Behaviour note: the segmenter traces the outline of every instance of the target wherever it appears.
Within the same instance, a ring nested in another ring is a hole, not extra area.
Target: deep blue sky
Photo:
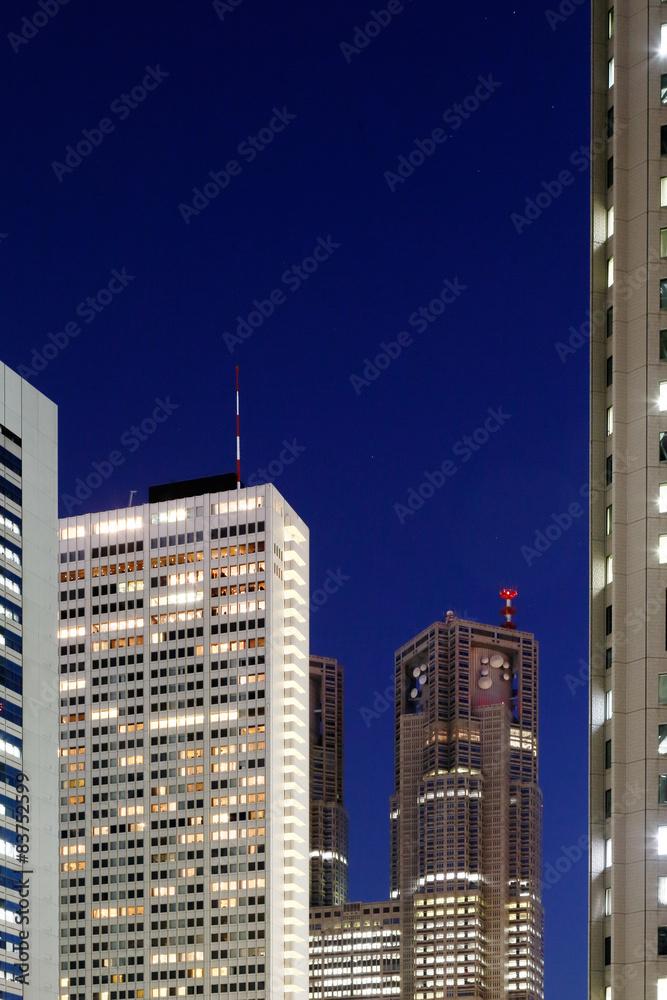
[[[173,3],[71,0],[25,43],[7,37],[40,9],[36,0],[6,0],[1,18],[4,137],[0,152],[3,187],[0,250],[5,277],[2,359],[12,367],[42,365],[30,380],[60,406],[61,513],[111,508],[146,499],[149,484],[229,471],[234,465],[234,365],[242,370],[242,473],[246,480],[278,459],[286,441],[302,450],[274,481],[311,527],[313,591],[332,573],[348,579],[312,617],[312,649],[346,664],[346,796],[351,818],[351,897],[383,898],[388,890],[388,799],[393,787],[392,712],[381,710],[396,648],[451,607],[463,616],[500,622],[498,586],[516,585],[519,627],[534,632],[541,644],[541,782],[544,794],[544,861],[553,867],[586,834],[587,696],[585,683],[587,652],[587,513],[582,510],[541,555],[521,551],[587,491],[588,343],[560,358],[557,348],[587,321],[589,172],[579,148],[588,146],[589,18],[586,4],[555,24],[540,3],[405,1],[359,52],[340,49],[387,2],[242,0],[218,12],[209,0]],[[554,1000],[586,995],[586,862],[584,857],[545,893],[547,995]],[[116,449],[124,461],[90,499],[75,507],[65,496]],[[283,289],[272,314],[240,344],[223,337],[276,289]],[[180,208],[232,159],[238,162],[225,188],[196,215]],[[410,515],[397,507],[448,459],[454,474]],[[402,353],[366,385],[351,378],[404,330]],[[179,407],[140,446],[128,430],[151,415],[159,398]],[[436,130],[439,142],[401,183],[385,176]],[[503,414],[502,424],[472,453],[461,442],[484,425],[490,409]],[[411,315],[440,295],[448,279],[450,302],[426,324]],[[318,245],[325,260],[297,287],[293,271]],[[280,130],[261,151],[238,145],[272,121]],[[104,118],[90,155],[57,165]],[[111,282],[116,294],[98,314],[84,306]],[[152,90],[134,108],[121,102],[147,75]],[[462,118],[454,109],[479,88],[485,99]],[[528,225],[515,218],[541,191],[541,208]],[[569,184],[552,184],[567,169]]]

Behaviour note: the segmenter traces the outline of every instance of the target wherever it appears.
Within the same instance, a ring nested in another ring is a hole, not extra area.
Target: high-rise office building
[[[348,901],[348,814],[343,803],[343,667],[335,659],[311,656],[310,663],[310,906],[338,906]]]
[[[514,629],[511,601],[515,591],[504,591],[506,624],[495,626],[460,620],[449,611],[444,621],[434,623],[398,650],[395,659],[395,788],[390,815],[390,901],[310,907],[310,1000],[363,997],[376,1000],[389,996],[406,1000],[473,999],[544,1000],[544,918],[541,899],[541,795],[538,783],[538,646],[531,634]]]
[[[342,906],[324,907],[312,907],[310,913],[310,1000],[349,1000],[354,997],[369,1000],[401,1000],[400,964],[401,908],[398,902],[383,901],[368,903],[349,903]]]
[[[0,363],[0,855],[0,975],[2,1000],[26,996],[49,1000],[58,995],[59,930],[58,921],[58,666],[55,633],[57,625],[57,411],[55,405],[11,370]]]
[[[541,795],[538,783],[538,648],[531,634],[514,629],[510,599],[516,592],[505,590],[507,625],[495,627],[456,619],[451,612],[398,649],[395,659],[395,792],[391,805],[391,897],[401,902],[401,1000],[423,1000],[438,997],[543,999],[543,913],[541,901]]]
[[[665,608],[667,581],[667,178],[667,4],[658,0],[593,0],[592,72],[591,447],[590,847],[590,1000],[664,1000],[667,996],[667,642]]]
[[[61,519],[61,919],[63,997],[69,1000],[114,1000],[231,994],[259,1000],[306,995],[308,988],[307,930],[309,890],[308,529],[272,485],[236,490],[227,476],[151,488],[146,505]]]

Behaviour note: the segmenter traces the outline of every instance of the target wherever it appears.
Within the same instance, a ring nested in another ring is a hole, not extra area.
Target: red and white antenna
[[[506,606],[501,609],[501,613],[505,618],[505,623],[503,627],[510,629],[516,629],[516,625],[511,621],[511,617],[516,614],[516,608],[512,607],[512,601],[517,595],[517,591],[512,588],[502,588],[499,593],[500,597],[506,600]]]
[[[239,401],[239,367],[236,365],[236,446],[237,468],[237,491],[241,490],[240,463],[240,424]]]

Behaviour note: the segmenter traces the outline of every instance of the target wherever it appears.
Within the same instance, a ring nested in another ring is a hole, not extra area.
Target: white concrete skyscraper
[[[8,368],[0,363],[0,855],[0,999],[7,1000],[24,996],[42,1000],[52,1000],[58,993],[58,679],[56,636],[57,620],[57,406]]]
[[[69,955],[62,955],[67,1000],[116,1000],[226,994],[256,1000],[308,995],[309,797],[308,528],[272,485],[236,490],[234,478],[220,476],[150,489],[148,503],[121,510],[70,517],[61,521],[61,852],[61,935],[69,944]]]
[[[590,1000],[665,1000],[667,996],[667,658],[666,598],[667,588],[667,4],[658,0],[593,0],[592,145],[591,554],[590,845]]]

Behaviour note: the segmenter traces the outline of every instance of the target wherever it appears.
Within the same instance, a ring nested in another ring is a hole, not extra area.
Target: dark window
[[[611,386],[613,381],[613,354],[607,358],[606,363],[606,383],[607,387]]]
[[[667,310],[667,278],[662,278],[664,279],[660,279],[660,310]]]
[[[609,138],[613,136],[614,130],[614,110],[613,106],[607,109],[607,137]]]
[[[611,808],[612,794],[611,789],[605,789],[605,818],[611,818]]]
[[[605,652],[605,668],[610,669],[612,665],[612,648],[607,648]]]
[[[663,926],[658,927],[658,955],[663,956],[667,955],[667,927]]]
[[[661,81],[660,98],[662,104],[667,104],[667,74],[661,74]]]
[[[663,156],[667,155],[667,125],[662,125],[660,134],[661,154]]]
[[[607,310],[607,337],[610,337],[613,333],[613,306],[610,306]]]
[[[612,605],[606,606],[606,622],[605,620],[606,633],[607,635],[611,634],[612,630]]]
[[[607,188],[613,187],[614,167],[614,159],[612,155],[607,161]]]
[[[612,483],[613,473],[613,455],[606,456],[606,485],[610,485]]]
[[[612,758],[611,755],[611,745],[612,741],[610,739],[605,742],[605,768],[607,769],[611,767]]]
[[[607,936],[605,939],[605,966],[611,965],[611,937]]]

